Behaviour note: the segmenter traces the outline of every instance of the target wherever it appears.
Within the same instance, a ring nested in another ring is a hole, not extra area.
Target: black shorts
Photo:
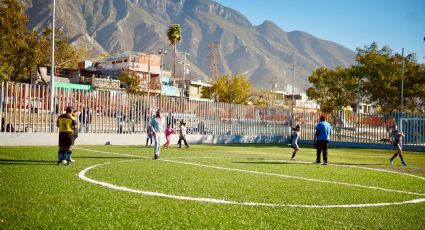
[[[74,136],[73,132],[60,132],[59,135],[59,147],[69,147],[74,144]]]
[[[401,144],[399,140],[394,140],[393,142],[393,146],[395,150],[402,150]]]

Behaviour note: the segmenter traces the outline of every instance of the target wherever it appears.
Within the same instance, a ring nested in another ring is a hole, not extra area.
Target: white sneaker
[[[62,160],[61,163],[62,164],[67,164],[67,161],[66,160]]]
[[[293,158],[290,159],[293,161],[297,160],[293,157]]]

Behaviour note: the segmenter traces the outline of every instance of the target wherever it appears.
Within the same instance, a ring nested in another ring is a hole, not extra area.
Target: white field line
[[[327,183],[355,187],[371,189],[384,191],[389,192],[403,193],[411,195],[424,196],[425,196],[425,194],[420,193],[412,192],[397,190],[383,188],[372,186],[368,186],[343,182],[338,182],[334,181],[324,180],[294,176],[281,174],[277,174],[264,172],[255,171],[239,169],[229,168],[217,166],[206,165],[195,163],[194,163],[179,161],[172,160],[162,159],[162,161],[196,166],[216,169],[223,170],[240,172],[247,173],[263,175],[272,176],[282,177],[286,178],[297,179],[316,182]]]
[[[88,149],[79,147],[75,147],[74,149],[78,149],[91,152],[102,153],[111,154],[116,155],[129,157],[136,158],[149,159],[149,158],[141,156],[131,155],[133,154],[126,154],[111,152],[96,150]]]
[[[360,166],[353,165],[337,164],[329,164],[327,165],[339,167],[355,168],[368,170],[375,171],[390,173],[403,175],[416,178],[418,179],[425,180],[425,178],[415,175],[407,173],[400,172],[382,169],[376,168],[371,168]],[[276,161],[288,163],[295,163],[308,164],[312,164],[312,162],[300,161],[294,161],[278,160],[274,160],[270,159],[269,161]]]
[[[252,206],[289,207],[314,208],[344,208],[367,207],[410,204],[425,202],[425,198],[416,199],[412,200],[399,202],[381,203],[352,204],[330,205],[313,205],[279,204],[267,203],[245,202],[230,201],[210,198],[201,198],[181,196],[171,195],[162,193],[132,189],[122,186],[118,186],[89,178],[85,176],[86,172],[96,167],[109,164],[111,163],[100,164],[94,165],[83,170],[79,173],[79,177],[85,181],[106,187],[117,190],[136,193],[151,196],[156,196],[184,200],[204,202],[224,204],[235,204]],[[216,169],[248,173],[289,178],[298,179],[316,182],[328,183],[356,187],[379,190],[389,192],[403,193],[411,195],[425,196],[425,194],[382,188],[373,186],[369,186],[339,182],[323,180],[294,176],[253,171],[247,170],[228,168],[216,166],[205,165],[194,163],[163,159],[161,161],[191,165]],[[108,152],[80,148],[78,149],[89,151],[112,154],[116,155],[147,159],[146,157],[138,157],[133,155]],[[379,171],[395,173],[397,172],[383,170],[377,170]],[[361,167],[360,168],[369,169],[371,168]],[[119,161],[123,163],[127,161]],[[343,166],[342,164],[337,166]]]

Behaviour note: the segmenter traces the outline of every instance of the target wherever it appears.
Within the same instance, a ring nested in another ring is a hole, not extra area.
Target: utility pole
[[[54,132],[55,122],[54,120],[55,116],[55,89],[54,84],[55,86],[54,79],[54,72],[55,66],[54,62],[55,40],[55,0],[53,0],[52,13],[52,27],[51,56],[51,63],[50,84],[50,132]]]
[[[178,62],[178,63],[183,65],[182,85],[181,90],[181,110],[183,114],[183,100],[186,89],[186,75],[188,71],[189,70],[185,67],[191,65],[187,63],[187,56],[190,55],[189,53],[185,52],[179,52],[184,55],[183,64],[182,62]]]
[[[148,86],[147,90],[149,91],[147,93],[148,97],[149,102],[150,100],[150,96],[149,98],[150,94],[151,82],[151,78],[150,63],[150,52],[147,53],[148,57]]]
[[[272,106],[276,105],[275,104],[276,98],[277,82],[277,77],[275,76],[273,76],[270,82],[272,86],[271,88],[272,98],[271,97],[272,101]]]
[[[358,116],[360,113],[360,89],[361,77],[358,75],[359,71],[358,72],[359,68],[359,61],[357,61],[357,72],[356,70],[357,76],[357,93],[356,108],[356,112]]]
[[[404,109],[403,106],[404,88],[404,64],[405,66],[404,59],[404,48],[402,48],[402,71],[401,88],[401,99],[400,106],[401,112],[402,114]]]
[[[217,42],[213,42],[209,44],[210,52],[210,57],[209,55],[210,61],[210,78],[212,81],[216,81],[218,78],[218,44]]]
[[[292,87],[292,103],[291,114],[292,112],[291,121],[291,126],[293,126],[294,120],[294,112],[295,100],[294,93],[295,77],[295,61],[292,68],[293,72]]]
[[[164,55],[167,55],[167,50],[165,50],[159,49],[157,53],[160,54],[160,72],[159,83],[160,89],[159,102],[159,106],[161,109],[162,97],[162,84],[163,68],[163,59]]]

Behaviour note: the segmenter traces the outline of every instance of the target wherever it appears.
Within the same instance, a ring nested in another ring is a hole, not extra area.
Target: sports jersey
[[[298,138],[300,134],[300,131],[298,131],[295,129],[293,129],[291,135],[291,147],[294,149],[299,149],[299,147],[297,141],[298,143]],[[293,157],[295,156],[294,154]]]
[[[398,130],[393,130],[392,132],[392,136],[394,144],[401,144],[402,142],[402,132]]]
[[[319,131],[319,133],[317,137],[317,140],[320,141],[330,140],[330,137],[331,127],[329,123],[325,121],[322,121],[318,123],[315,129],[318,131]]]
[[[76,124],[75,125],[75,129],[73,130],[74,140],[74,142],[77,137],[78,139],[78,123],[77,116],[75,116],[71,114],[72,119],[74,120]]]
[[[76,124],[77,125],[75,120],[74,120],[70,114],[63,114],[59,116],[57,120],[57,125],[59,129],[59,132],[73,132],[75,128]]]
[[[292,145],[296,145],[298,140],[299,135],[299,131],[293,130],[292,129],[291,138],[291,143]]]
[[[164,131],[164,120],[163,118],[154,116],[152,119],[151,124],[150,122],[153,131],[155,134],[158,133],[163,133]]]

